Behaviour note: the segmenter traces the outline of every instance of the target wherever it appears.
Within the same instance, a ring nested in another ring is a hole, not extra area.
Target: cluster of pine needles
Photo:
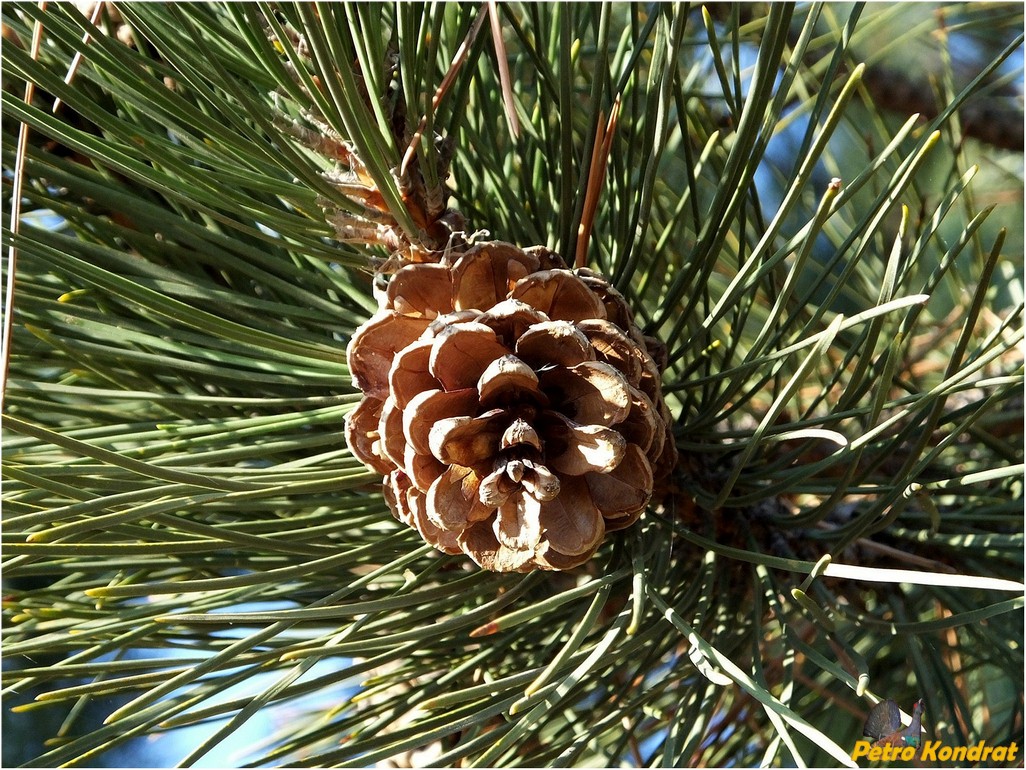
[[[871,706],[890,697],[907,710],[922,696],[926,731],[951,746],[1023,737],[1022,154],[975,141],[962,123],[972,104],[1001,101],[1021,73],[1021,5],[757,5],[246,3],[4,3],[3,162],[5,272],[3,558],[4,726],[20,735],[47,733],[27,765],[94,765],[137,738],[202,724],[205,737],[171,762],[193,765],[260,715],[280,715],[279,728],[237,757],[244,765],[358,766],[428,762],[438,766],[845,765]],[[376,309],[374,267],[387,264],[397,244],[429,244],[423,206],[485,237],[548,248],[604,274],[633,307],[637,324],[668,346],[663,386],[679,456],[670,495],[573,571],[499,575],[435,550],[392,516],[376,475],[346,449],[343,421],[360,400],[344,361],[349,337]],[[937,64],[918,81],[933,114],[904,115],[877,105],[866,73],[908,51]],[[982,41],[992,54],[967,77],[950,53],[958,34]],[[401,172],[415,166],[423,187],[412,193]]]

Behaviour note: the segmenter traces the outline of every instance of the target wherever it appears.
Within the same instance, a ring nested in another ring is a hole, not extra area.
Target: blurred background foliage
[[[950,744],[1021,741],[1023,729],[1022,564],[1023,7],[1016,3],[631,5],[627,4],[12,4],[3,4],[4,325],[4,765],[607,765],[837,765],[845,762],[871,705],[891,697],[907,712],[923,696],[927,735]],[[347,452],[341,422],[359,400],[345,366],[345,343],[375,306],[372,271],[397,243],[426,237],[395,173],[409,149],[429,190],[441,190],[472,232],[585,257],[628,297],[641,324],[670,348],[665,382],[681,456],[672,496],[575,572],[496,576],[432,551],[391,517],[374,477]],[[340,138],[361,162],[325,153]]]

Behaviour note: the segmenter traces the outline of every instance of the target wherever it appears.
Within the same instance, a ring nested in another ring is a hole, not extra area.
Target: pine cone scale
[[[442,420],[434,424],[429,430],[429,448],[434,457],[444,464],[464,465],[470,467],[491,463],[499,446],[504,427],[508,417],[504,411],[496,409],[477,417],[455,417]]]
[[[509,352],[498,340],[494,331],[485,324],[473,322],[455,324],[446,328],[436,339],[432,346],[428,371],[448,390],[455,390],[476,385],[479,379],[491,362],[505,355]]]
[[[541,388],[549,393],[559,393],[557,400],[561,412],[579,423],[609,426],[623,421],[629,413],[631,402],[627,382],[617,370],[608,364],[592,361],[587,361],[569,368],[556,367],[543,372],[540,381]]]
[[[541,505],[540,520],[545,532],[549,547],[553,551],[566,556],[578,556],[586,553],[590,554],[601,541],[605,533],[604,520],[588,493],[583,479],[568,477],[564,495]]]
[[[457,465],[453,465],[432,483],[427,495],[427,510],[430,520],[438,527],[451,531],[456,529],[466,522],[472,523],[486,519],[491,515],[493,508],[481,502],[478,493],[481,481],[473,469]]]
[[[499,507],[493,530],[497,540],[501,545],[511,550],[532,553],[536,550],[540,543],[542,534],[541,515],[542,504],[530,494],[524,494],[508,501]]]
[[[536,403],[543,405],[548,403],[548,397],[541,391],[538,375],[525,363],[516,356],[503,355],[490,363],[488,367],[478,380],[477,389],[481,403],[485,406],[492,405],[518,397],[527,400],[533,399]]]
[[[392,470],[391,460],[382,451],[379,428],[383,401],[369,396],[364,398],[354,411],[350,413],[346,425],[346,437],[348,445],[355,456],[378,473],[387,474]]]
[[[347,349],[347,364],[356,386],[366,394],[383,400],[389,393],[388,377],[395,353],[418,339],[427,327],[427,321],[421,318],[406,316],[394,311],[386,311],[359,328],[354,334]]]
[[[515,348],[516,355],[530,365],[541,367],[547,365],[557,365],[569,367],[594,359],[594,353],[589,340],[577,325],[564,321],[547,321],[532,325],[522,335],[518,336]]]
[[[592,499],[596,501],[602,514],[607,520],[607,526],[611,525],[610,519],[618,521],[622,518],[641,513],[651,498],[654,479],[651,466],[641,449],[636,445],[628,445],[621,462],[610,473],[586,473],[584,477],[590,491]]]
[[[426,391],[412,398],[403,412],[403,436],[414,451],[421,455],[432,454],[430,443],[430,433],[433,426],[444,420],[473,414],[478,402],[476,390],[469,388],[449,392],[439,389]]]
[[[430,373],[429,364],[433,344],[431,340],[417,340],[400,351],[396,356],[389,372],[389,391],[399,408],[405,409],[412,398],[423,392],[442,388],[442,384]]]

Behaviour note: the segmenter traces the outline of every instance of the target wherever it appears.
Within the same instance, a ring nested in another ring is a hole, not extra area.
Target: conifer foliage
[[[1023,731],[1022,149],[1021,128],[1022,7],[1010,4],[795,4],[18,3],[3,4],[3,127],[5,288],[3,414],[4,728],[46,739],[6,764],[95,766],[149,735],[161,746],[183,726],[201,726],[203,738],[161,762],[191,766],[244,739],[238,764],[308,766],[845,765],[875,703],[916,704],[926,734],[949,745],[1014,741]],[[907,78],[919,114],[881,90],[883,71]],[[270,714],[278,728],[252,741],[253,725]]]

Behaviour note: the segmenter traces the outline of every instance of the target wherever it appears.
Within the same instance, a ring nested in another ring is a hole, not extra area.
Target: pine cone
[[[648,346],[622,296],[594,271],[567,269],[559,256],[541,247],[523,250],[504,242],[479,243],[452,259],[404,266],[391,277],[377,313],[356,331],[346,351],[350,373],[365,397],[347,420],[346,437],[353,454],[384,476],[384,492],[396,516],[445,554],[465,553],[484,568],[497,571],[564,570],[587,561],[608,532],[634,524],[677,460],[661,391],[660,372]]]

